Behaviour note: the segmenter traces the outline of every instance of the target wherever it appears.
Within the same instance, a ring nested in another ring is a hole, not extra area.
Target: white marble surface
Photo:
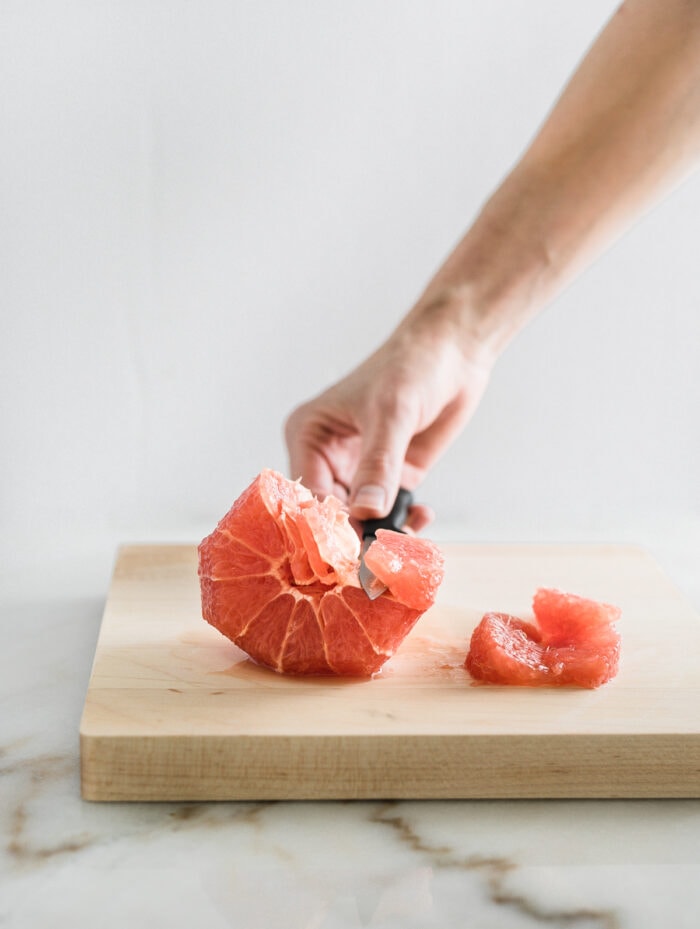
[[[84,562],[82,582],[72,557],[64,572],[57,561],[40,582],[5,561],[1,620],[5,643],[0,680],[0,833],[0,926],[15,929],[54,927],[170,927],[327,929],[439,927],[443,929],[525,929],[536,926],[614,929],[696,929],[700,907],[700,801],[539,801],[154,804],[89,804],[79,798],[78,725],[101,615],[108,562]],[[672,547],[667,547],[667,568],[699,607],[695,559],[683,544],[674,561]]]

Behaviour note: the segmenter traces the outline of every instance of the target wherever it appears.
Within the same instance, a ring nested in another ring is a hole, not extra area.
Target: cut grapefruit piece
[[[398,647],[424,611],[433,603],[443,576],[443,557],[433,542],[381,529],[366,555],[373,558],[371,569],[389,590],[372,602],[361,588],[358,576],[360,542],[340,501],[331,496],[319,502],[306,487],[271,470],[263,470],[245,490],[210,535],[199,544],[199,572],[203,618],[244,650],[253,660],[283,674],[331,674],[367,677],[377,672]]]
[[[613,625],[622,615],[618,607],[554,589],[542,588],[537,591],[533,600],[533,609],[537,625],[504,613],[486,613],[473,633],[464,666],[473,677],[484,682],[525,686],[568,685],[595,688],[611,680],[617,674],[620,651],[620,637]]]
[[[398,600],[415,609],[425,611],[433,604],[443,576],[444,558],[438,547],[429,541],[389,530],[377,529],[376,541],[372,543],[365,556],[366,565],[382,584],[386,585]]]

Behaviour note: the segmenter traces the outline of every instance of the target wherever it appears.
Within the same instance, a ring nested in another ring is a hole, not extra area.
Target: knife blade
[[[362,542],[359,575],[360,584],[367,595],[373,601],[388,589],[370,570],[365,563],[365,556],[369,547],[376,538],[377,529],[386,529],[403,533],[409,509],[413,502],[413,494],[404,488],[400,488],[391,511],[384,517],[377,519],[363,521],[361,525],[362,535]]]

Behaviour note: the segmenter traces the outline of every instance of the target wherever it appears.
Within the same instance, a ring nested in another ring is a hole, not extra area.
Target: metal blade
[[[375,536],[368,536],[363,539],[362,544],[360,565],[359,572],[359,579],[362,587],[369,599],[373,600],[377,598],[388,589],[369,569],[365,563],[365,555],[367,550],[375,539]]]

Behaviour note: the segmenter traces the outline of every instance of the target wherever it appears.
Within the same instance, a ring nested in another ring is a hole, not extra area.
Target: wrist
[[[559,274],[550,257],[539,221],[539,196],[534,178],[524,177],[522,171],[519,176],[511,175],[486,204],[474,223],[432,280],[407,318],[409,325],[437,329],[441,335],[456,339],[463,350],[472,358],[475,354],[497,357],[517,332],[541,309],[557,290]]]

